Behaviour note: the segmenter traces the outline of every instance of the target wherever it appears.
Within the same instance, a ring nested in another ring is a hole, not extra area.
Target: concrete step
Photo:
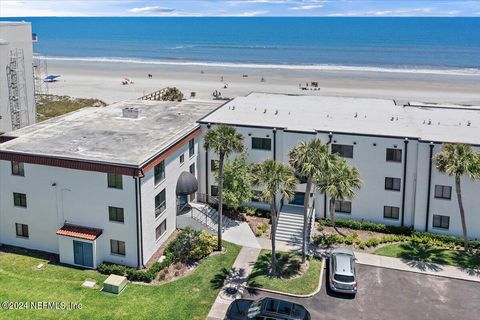
[[[288,221],[296,221],[304,223],[303,222],[303,217],[295,217],[280,215],[279,217],[279,221],[283,220]]]
[[[278,225],[277,227],[277,231],[287,232],[294,233],[303,233],[303,227],[296,228],[292,228],[281,225]]]
[[[280,216],[290,217],[295,218],[299,218],[303,219],[303,212],[302,214],[298,214],[285,212],[280,212]]]
[[[303,228],[303,221],[299,221],[283,220],[279,220],[278,225],[282,225],[295,227],[302,226]]]

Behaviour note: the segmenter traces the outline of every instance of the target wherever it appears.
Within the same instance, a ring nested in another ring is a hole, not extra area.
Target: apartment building
[[[103,108],[87,108],[8,133],[0,137],[0,243],[50,252],[58,254],[62,263],[94,268],[105,261],[136,267],[142,267],[176,228],[177,201],[186,201],[177,197],[175,191],[178,178],[182,172],[192,172],[196,175],[201,131],[197,119],[217,107],[218,103],[197,101],[165,102],[135,100],[117,103]]]
[[[364,184],[352,201],[338,201],[335,207],[336,217],[368,220],[386,224],[413,227],[417,230],[456,235],[462,234],[458,205],[453,178],[439,172],[432,162],[432,156],[440,151],[443,143],[468,143],[476,150],[480,150],[480,106],[443,105],[378,99],[314,96],[299,96],[278,94],[252,93],[247,96],[234,99],[200,120],[202,131],[221,123],[235,126],[238,131],[244,135],[250,162],[260,162],[268,158],[288,163],[288,152],[301,141],[306,141],[316,137],[329,144],[332,152],[339,154],[359,170]],[[462,178],[462,190],[469,235],[473,238],[480,238],[480,217],[478,209],[480,205],[480,183]],[[215,154],[201,150],[200,165],[206,171],[201,173],[200,189],[211,194],[217,191],[213,173],[215,169]],[[328,216],[328,198],[316,192],[310,195],[315,198],[315,213],[319,218]],[[305,184],[298,183],[296,196],[289,204],[303,205]]]
[[[33,55],[31,22],[18,22],[0,21],[0,125],[0,132],[5,132],[17,129],[35,123],[36,113],[34,94]]]

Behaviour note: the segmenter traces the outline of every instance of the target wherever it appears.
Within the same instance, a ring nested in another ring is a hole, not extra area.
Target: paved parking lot
[[[426,275],[422,274],[361,265],[357,265],[357,273],[359,281],[359,290],[355,298],[347,296],[335,294],[326,289],[327,278],[325,274],[321,291],[312,298],[287,298],[258,291],[247,294],[244,298],[255,299],[265,296],[274,297],[302,304],[309,310],[314,320],[332,319],[399,320],[433,319],[438,320],[469,320],[480,319],[480,284],[478,283]]]

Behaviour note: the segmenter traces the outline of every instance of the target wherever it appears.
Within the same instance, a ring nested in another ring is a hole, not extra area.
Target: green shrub
[[[113,274],[117,275],[124,276],[127,268],[125,266],[111,263],[109,262],[102,262],[97,268],[98,271],[103,274]]]
[[[175,261],[185,262],[189,260],[199,260],[210,254],[216,247],[217,238],[206,231],[199,232],[190,228],[186,228],[169,244],[165,250],[165,254],[171,256],[172,262]]]
[[[256,214],[256,208],[250,207],[244,207],[242,211],[244,211],[246,215],[251,216],[255,216]]]
[[[156,273],[152,271],[154,270],[149,269],[145,271],[132,268],[127,268],[127,278],[131,281],[146,282],[148,283],[155,279],[156,275]]]
[[[189,254],[189,259],[195,260],[199,260],[209,255],[215,249],[217,244],[217,237],[211,234],[206,231],[203,231],[199,234],[197,242],[193,244],[193,247]]]
[[[409,227],[405,227],[386,225],[378,223],[367,221],[361,221],[352,219],[348,219],[337,218],[335,221],[336,226],[341,227],[359,230],[363,230],[382,233],[394,234],[411,235],[413,230]],[[321,226],[327,226],[331,225],[330,219],[324,219],[319,221]]]
[[[165,250],[165,253],[171,255],[174,261],[179,261],[184,262],[188,260],[194,245],[198,240],[200,232],[194,230],[190,228],[186,228],[172,241],[168,245]]]

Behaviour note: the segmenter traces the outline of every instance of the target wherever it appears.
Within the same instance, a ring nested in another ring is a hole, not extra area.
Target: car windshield
[[[354,282],[354,277],[350,275],[346,275],[336,274],[334,275],[334,279],[340,282],[342,282],[349,283]]]

